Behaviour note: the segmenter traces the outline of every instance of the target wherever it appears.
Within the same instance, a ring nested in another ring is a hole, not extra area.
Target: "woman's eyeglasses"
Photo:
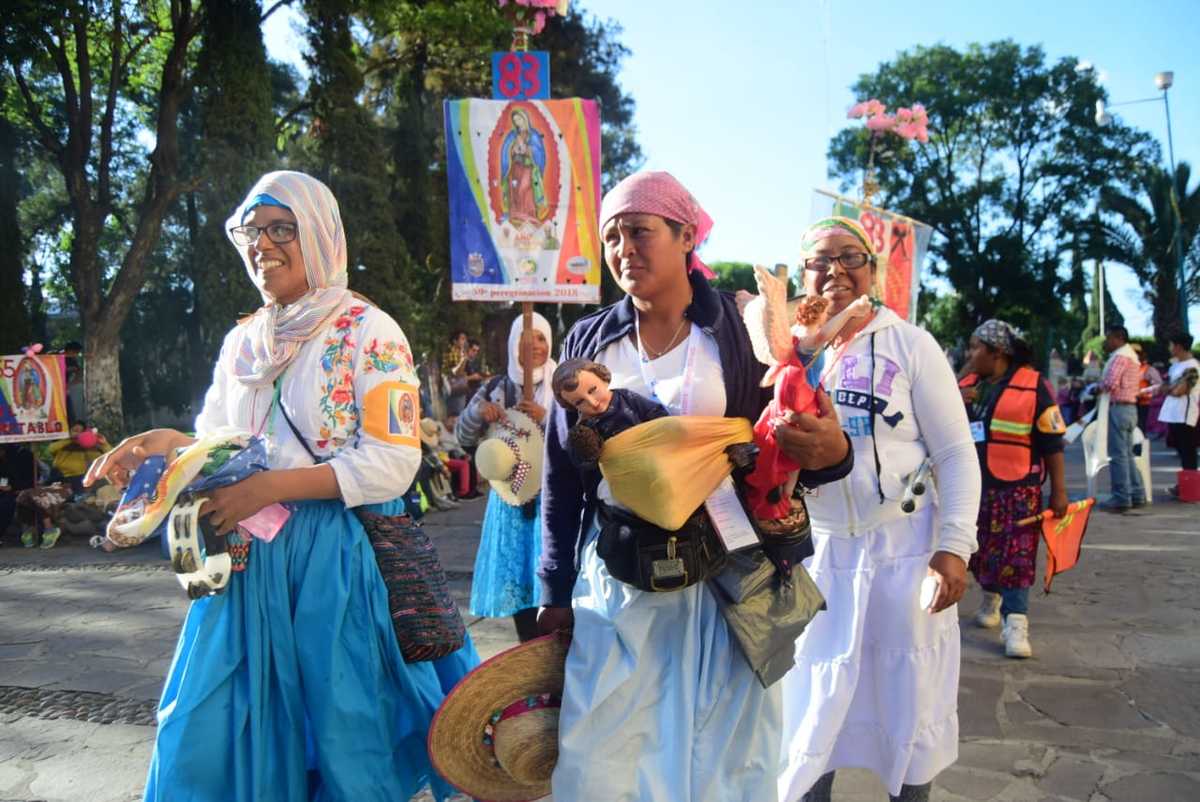
[[[857,270],[869,264],[875,264],[876,256],[863,252],[850,252],[835,256],[821,256],[804,259],[803,266],[805,270],[824,273],[829,272],[834,262],[838,263],[844,270]]]
[[[275,244],[284,244],[295,240],[297,235],[297,225],[289,222],[274,222],[265,226],[243,225],[229,229],[233,240],[237,245],[246,246],[256,243],[261,234],[265,232],[269,240]]]

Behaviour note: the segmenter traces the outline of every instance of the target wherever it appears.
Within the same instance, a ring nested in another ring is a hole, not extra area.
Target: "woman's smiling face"
[[[304,295],[309,289],[304,262],[300,247],[299,236],[286,243],[275,243],[267,236],[265,229],[275,223],[297,224],[297,219],[291,211],[277,206],[261,205],[254,208],[244,220],[244,225],[253,225],[260,229],[258,240],[245,247],[255,276],[262,290],[280,304],[286,305],[294,302]]]
[[[804,269],[804,283],[807,294],[823,296],[831,302],[829,314],[835,316],[861,295],[870,294],[876,267],[869,263],[855,269],[847,269],[835,260],[828,271]],[[847,254],[867,252],[857,237],[849,233],[840,233],[820,239],[816,247],[802,255],[805,260],[816,257],[833,257]]]

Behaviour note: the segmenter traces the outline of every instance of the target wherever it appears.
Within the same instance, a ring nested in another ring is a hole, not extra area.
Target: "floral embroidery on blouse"
[[[392,372],[403,369],[407,374],[415,371],[411,352],[406,344],[390,340],[381,343],[378,339],[372,339],[364,351],[364,356],[367,361],[363,372],[377,371],[383,373]]]
[[[353,355],[357,346],[354,332],[362,323],[365,318],[366,306],[356,305],[349,308],[334,321],[334,329],[325,340],[320,362],[325,375],[324,387],[319,407],[323,418],[316,446],[320,449],[338,450],[346,443],[358,428],[359,414],[355,404],[353,383],[354,377]]]

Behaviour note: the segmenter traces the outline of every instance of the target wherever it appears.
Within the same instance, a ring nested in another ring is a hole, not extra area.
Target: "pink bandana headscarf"
[[[601,206],[600,221],[601,230],[617,215],[629,213],[653,214],[676,222],[695,225],[695,245],[696,250],[706,240],[713,226],[713,221],[687,189],[669,173],[661,171],[643,171],[627,177],[605,195]],[[716,276],[693,250],[690,259],[689,270],[697,270],[709,280]]]
[[[247,213],[261,202],[259,196],[268,195],[284,204],[297,218],[297,234],[310,291],[297,301],[282,308],[264,291],[245,247],[236,245],[251,279],[260,289],[264,304],[247,323],[240,352],[234,355],[234,373],[241,382],[250,386],[269,386],[288,366],[303,344],[323,330],[324,324],[353,297],[347,289],[347,255],[345,235],[337,203],[329,188],[313,177],[298,172],[278,171],[263,175],[226,223],[226,230],[241,225]]]

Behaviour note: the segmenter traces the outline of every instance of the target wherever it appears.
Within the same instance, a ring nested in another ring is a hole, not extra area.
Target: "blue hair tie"
[[[243,223],[253,210],[260,206],[273,206],[292,211],[291,208],[273,196],[267,193],[259,193],[249,200],[245,208],[242,219]]]

